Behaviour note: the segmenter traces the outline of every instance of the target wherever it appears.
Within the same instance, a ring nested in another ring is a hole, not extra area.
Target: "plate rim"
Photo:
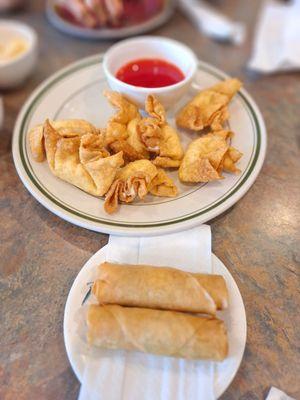
[[[95,261],[94,260],[101,256],[105,257],[108,244],[106,244],[89,258],[82,267],[74,279],[68,294],[64,309],[63,326],[63,334],[65,350],[71,367],[80,384],[82,381],[82,377],[80,373],[80,369],[73,358],[70,356],[72,355],[68,332],[68,319],[69,311],[71,308],[72,292],[81,280],[81,276],[85,274],[87,270],[92,268],[91,264]],[[234,287],[241,307],[242,319],[242,328],[243,332],[242,334],[243,348],[237,359],[236,367],[230,376],[225,386],[221,388],[219,386],[215,386],[215,391],[216,399],[222,396],[232,383],[239,369],[244,356],[247,339],[247,317],[244,302],[237,283],[228,269],[220,259],[212,252],[212,263],[218,263],[226,274],[229,276]]]
[[[243,88],[239,93],[252,114],[258,135],[258,142],[255,148],[255,153],[252,164],[240,183],[237,184],[236,188],[230,188],[229,193],[225,198],[218,201],[216,205],[212,205],[205,210],[199,212],[195,212],[189,216],[166,222],[153,224],[136,224],[120,223],[112,221],[105,221],[78,215],[73,210],[69,211],[63,204],[53,201],[30,177],[31,173],[27,171],[27,166],[24,160],[22,160],[22,146],[19,142],[22,138],[22,132],[23,126],[32,108],[39,97],[48,92],[55,83],[69,75],[94,63],[101,62],[103,57],[103,53],[84,58],[73,63],[58,71],[40,84],[24,104],[17,118],[14,129],[12,145],[14,162],[19,176],[24,185],[35,198],[50,211],[62,218],[70,222],[85,228],[105,233],[117,233],[121,235],[130,236],[135,235],[136,233],[144,235],[154,235],[158,230],[162,233],[168,233],[173,232],[194,226],[200,223],[204,223],[225,211],[238,201],[249,189],[252,185],[257,177],[261,169],[265,158],[267,142],[266,130],[263,118],[255,102],[249,94]],[[198,66],[210,72],[220,79],[228,77],[225,73],[207,63],[203,62],[199,60]]]

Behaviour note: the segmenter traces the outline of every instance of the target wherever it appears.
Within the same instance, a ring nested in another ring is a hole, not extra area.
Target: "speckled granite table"
[[[213,250],[231,271],[239,286],[246,306],[248,323],[248,337],[245,355],[239,372],[222,400],[245,400],[264,399],[271,385],[275,385],[296,398],[300,398],[300,363],[299,344],[300,340],[299,297],[299,213],[300,191],[299,183],[300,73],[261,77],[247,73],[245,66],[251,47],[251,37],[259,1],[227,0],[215,3],[236,19],[246,20],[249,28],[249,39],[241,48],[215,43],[201,36],[179,13],[166,25],[153,33],[181,40],[193,48],[199,57],[244,80],[246,87],[256,100],[265,118],[269,136],[267,158],[261,174],[247,195],[227,212],[210,222],[213,234]],[[0,361],[0,398],[4,400],[76,399],[79,385],[69,365],[64,348],[62,328],[64,306],[69,289],[77,273],[88,258],[107,242],[107,236],[82,229],[63,221],[42,207],[25,189],[16,174],[11,155],[11,140],[13,127],[18,111],[29,94],[43,79],[74,60],[107,49],[112,42],[86,42],[64,36],[49,26],[42,12],[42,1],[31,0],[27,9],[16,17],[29,23],[38,31],[40,40],[40,61],[35,74],[25,86],[15,91],[3,93],[6,113],[4,127],[1,131],[0,149],[0,232],[1,314],[0,337],[1,344]]]

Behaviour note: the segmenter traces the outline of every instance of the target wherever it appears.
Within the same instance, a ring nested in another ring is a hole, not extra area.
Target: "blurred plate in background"
[[[174,8],[174,0],[164,0],[164,5],[159,13],[152,16],[148,19],[138,22],[134,22],[118,27],[88,28],[81,26],[70,18],[65,15],[63,10],[57,7],[57,0],[48,0],[47,2],[46,11],[49,21],[59,30],[67,34],[87,39],[117,39],[140,34],[145,33],[158,27],[166,22],[172,15]]]

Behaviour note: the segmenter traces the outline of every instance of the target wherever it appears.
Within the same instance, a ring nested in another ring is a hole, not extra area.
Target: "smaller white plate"
[[[161,12],[149,19],[143,22],[129,26],[117,28],[105,28],[91,29],[78,26],[64,19],[56,12],[55,7],[56,0],[47,0],[46,11],[49,21],[53,24],[53,26],[62,32],[70,35],[86,39],[119,39],[127,37],[146,33],[157,28],[166,22],[172,15],[174,7],[172,0],[166,0],[166,4]]]
[[[220,397],[229,386],[237,372],[242,359],[246,343],[246,315],[243,301],[237,285],[230,273],[221,261],[213,254],[213,273],[223,275],[227,285],[229,293],[229,306],[227,310],[220,312],[219,317],[225,321],[228,332],[229,344],[229,353],[228,358],[221,363],[215,363],[215,390],[216,398]],[[106,245],[92,256],[83,267],[77,276],[72,286],[67,299],[64,316],[64,337],[65,345],[68,357],[74,372],[80,382],[82,381],[85,365],[85,361],[86,347],[76,331],[76,323],[79,308],[88,290],[87,283],[95,280],[98,265],[106,260]],[[108,381],[108,391],[110,384]]]

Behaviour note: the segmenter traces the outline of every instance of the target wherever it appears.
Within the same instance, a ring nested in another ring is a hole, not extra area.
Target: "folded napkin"
[[[238,22],[234,22],[224,15],[218,12],[213,8],[202,1],[196,0],[178,0],[178,4],[179,8],[205,35],[217,40],[231,42],[235,44],[240,44],[244,41],[246,32],[244,24]]]
[[[267,400],[295,400],[280,390],[274,387],[271,387],[271,388],[266,399]]]
[[[267,0],[262,7],[261,13],[258,20],[254,42],[253,51],[248,67],[259,72],[266,73],[299,69],[300,67],[300,0],[296,0],[286,3]]]
[[[82,385],[79,396],[79,400],[160,400],[180,400],[186,399],[209,400],[214,399],[214,362],[189,361],[134,352],[101,350],[101,357],[95,359],[88,357],[86,363]],[[106,256],[107,261],[136,264],[147,264],[159,266],[173,266],[192,272],[212,273],[211,250],[211,234],[209,226],[203,225],[190,230],[163,236],[135,238],[129,238],[110,236]]]

